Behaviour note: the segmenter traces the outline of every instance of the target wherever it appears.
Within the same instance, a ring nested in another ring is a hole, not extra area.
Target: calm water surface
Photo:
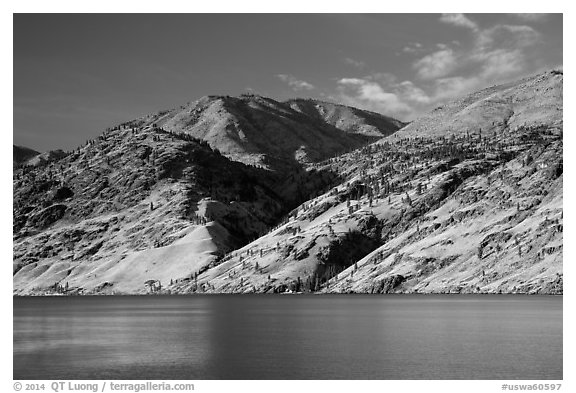
[[[13,333],[14,379],[562,379],[562,297],[543,296],[409,295],[370,296],[366,295],[286,296],[260,295],[217,295],[213,296],[165,297],[54,297],[14,298]]]

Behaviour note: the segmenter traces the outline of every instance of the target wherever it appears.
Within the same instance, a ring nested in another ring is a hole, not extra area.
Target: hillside
[[[175,126],[183,119],[181,112],[174,112],[173,118],[164,112],[127,122],[109,129],[97,138],[70,152],[54,151],[36,155],[15,168],[13,189],[14,289],[17,294],[57,292],[66,286],[71,293],[135,293],[145,291],[143,282],[159,279],[162,283],[196,274],[219,260],[225,252],[235,249],[264,233],[294,207],[340,181],[338,175],[327,169],[319,171],[305,166],[306,159],[282,166],[281,157],[293,155],[294,143],[276,143],[282,133],[288,138],[297,130],[311,143],[316,158],[328,156],[375,139],[345,132],[320,122],[303,127],[309,120],[289,108],[280,116],[263,105],[259,110],[262,122],[285,116],[288,120],[262,126],[259,130],[276,150],[270,155],[279,158],[273,172],[259,164],[249,165],[226,158],[216,146],[226,149],[226,132],[215,126],[201,139],[193,136],[194,130]],[[249,102],[268,99],[248,97],[242,99],[206,98],[201,123],[218,124],[221,114],[231,120],[232,115],[209,111],[220,105],[244,106],[244,117],[251,113]],[[256,156],[265,157],[266,146],[255,146]],[[258,123],[253,118],[251,123],[241,124],[247,129]],[[241,158],[251,156],[244,149]],[[296,137],[296,143],[304,143]]]
[[[166,274],[184,275],[205,266],[224,252],[241,244],[265,231],[282,214],[285,201],[269,188],[275,182],[266,171],[230,161],[213,150],[203,141],[195,140],[187,135],[170,133],[158,128],[146,127],[140,130],[126,126],[113,129],[59,160],[38,166],[25,166],[14,174],[14,290],[24,293],[55,284],[65,279],[69,287],[88,289],[112,287],[131,292],[139,290],[146,278],[166,280]]]
[[[243,95],[239,97],[223,96],[207,96],[199,100],[169,111],[161,112],[154,122],[160,127],[172,132],[183,132],[208,142],[213,149],[217,149],[224,155],[233,160],[277,171],[289,171],[363,146],[399,129],[402,123],[390,118],[374,113],[332,104],[329,116],[319,116],[315,113],[300,108],[311,106],[321,109],[329,105],[311,100],[303,100],[284,103],[268,98],[256,95]]]
[[[438,107],[427,114],[422,116],[403,128],[397,138],[445,136],[464,134],[491,133],[495,132],[500,133],[504,130],[515,130],[521,127],[527,127],[542,124],[554,125],[562,123],[563,115],[563,71],[550,71],[550,72],[529,77],[505,84],[490,87]]]
[[[447,105],[443,117],[433,112],[393,135],[374,144],[318,165],[340,173],[347,181],[328,192],[303,204],[293,211],[290,217],[263,237],[225,256],[218,266],[200,275],[195,282],[177,283],[170,289],[177,292],[280,292],[291,291],[377,293],[415,292],[436,293],[563,293],[562,251],[563,247],[563,166],[562,117],[556,108],[562,108],[562,74],[549,72],[523,81],[477,93]],[[455,127],[466,113],[497,113],[501,103],[493,98],[495,94],[509,98],[515,113],[509,122],[501,122],[496,114],[493,129],[473,132]],[[440,136],[447,124],[455,131]],[[420,134],[415,131],[425,123],[428,128]],[[541,91],[556,92],[542,96]]]
[[[392,134],[395,130],[403,127],[404,123],[392,118],[384,116],[378,113],[372,112],[351,107],[322,101],[309,99],[292,99],[285,102],[293,109],[307,115],[314,119],[318,119],[346,132],[380,138]]]
[[[15,166],[19,164],[23,163],[36,156],[40,154],[40,153],[32,149],[25,147],[21,146],[13,145],[13,165]]]
[[[208,97],[178,110],[159,113],[119,125],[58,160],[15,169],[14,178],[14,294],[65,293],[69,294],[178,293],[273,293],[296,292],[341,293],[563,293],[563,166],[562,73],[553,71],[483,90],[442,106],[394,133],[381,138],[383,127],[368,113],[318,101],[294,100],[283,103],[257,96]],[[361,144],[359,148],[341,155],[348,137]],[[293,154],[297,143],[305,143],[304,155]],[[291,135],[287,143],[272,143],[283,135]],[[312,140],[317,137],[331,139],[325,146]],[[227,126],[232,121],[239,121],[235,132]]]

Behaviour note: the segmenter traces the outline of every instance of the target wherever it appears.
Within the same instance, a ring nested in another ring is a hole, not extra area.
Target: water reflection
[[[221,296],[156,297],[14,298],[14,379],[562,379],[562,298],[541,296],[358,296]]]

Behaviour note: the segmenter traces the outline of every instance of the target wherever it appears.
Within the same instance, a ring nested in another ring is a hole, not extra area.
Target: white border
[[[567,1],[479,1],[474,3],[458,1],[419,1],[403,2],[351,1],[335,3],[331,1],[294,0],[287,2],[219,0],[215,2],[171,1],[154,2],[106,0],[88,2],[72,1],[34,1],[4,2],[2,6],[1,35],[3,52],[8,54],[2,63],[3,71],[2,86],[4,125],[13,125],[13,99],[12,40],[13,34],[12,13],[29,12],[39,13],[70,12],[88,13],[95,12],[145,13],[200,12],[250,13],[273,12],[298,12],[307,13],[330,12],[346,13],[370,12],[403,13],[407,12],[432,13],[441,11],[464,12],[549,12],[564,13],[564,43],[568,37],[574,37],[572,10]],[[499,392],[503,383],[523,383],[519,381],[499,381],[281,381],[195,381],[197,391],[208,391],[293,392],[297,390],[320,392],[381,391],[392,389],[401,392]],[[574,391],[574,334],[574,292],[571,288],[574,269],[572,265],[574,249],[571,241],[574,237],[574,209],[571,202],[575,195],[571,177],[576,173],[572,156],[567,154],[564,173],[568,176],[565,183],[566,215],[564,258],[565,293],[564,299],[564,379],[561,391]],[[572,104],[572,52],[564,49],[564,70],[569,73],[565,81],[565,107],[569,108],[565,117],[565,132],[566,149],[569,153],[574,145]],[[2,351],[2,391],[13,392],[12,369],[12,324],[7,317],[2,326],[2,338],[4,351]],[[2,255],[11,255],[11,212],[7,209],[12,203],[7,190],[2,195],[1,237]],[[11,262],[5,259],[1,277],[2,283],[2,310],[12,316],[12,295]],[[2,132],[2,184],[7,185],[12,165],[9,161],[12,137],[8,137],[9,129]],[[524,381],[529,385],[538,381]],[[546,384],[555,381],[539,381]]]

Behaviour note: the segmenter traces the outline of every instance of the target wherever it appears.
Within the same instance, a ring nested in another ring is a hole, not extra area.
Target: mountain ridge
[[[198,100],[168,111],[164,111],[160,117],[154,121],[157,125],[173,132],[184,132],[206,141],[213,147],[231,159],[273,170],[285,170],[315,162],[365,145],[367,141],[373,141],[396,131],[403,123],[376,113],[359,110],[342,111],[340,115],[330,121],[320,116],[312,117],[307,113],[293,108],[286,102],[280,102],[267,97],[256,95],[242,95],[238,97],[226,96],[205,96]],[[351,122],[358,123],[365,118],[369,118],[373,122],[379,121],[378,126],[371,125],[368,133],[357,132],[350,127],[341,128],[337,126],[338,120],[353,115]],[[309,100],[320,106],[329,105],[315,100]],[[333,108],[348,108],[340,105],[331,104]]]
[[[34,167],[22,167],[15,171],[14,294],[70,293],[79,294],[147,293],[144,281],[160,280],[163,293],[317,292],[322,293],[563,293],[562,252],[563,211],[562,74],[552,71],[478,92],[456,100],[383,137],[356,136],[364,145],[343,154],[338,143],[315,156],[312,143],[298,160],[291,145],[283,161],[266,161],[252,154],[271,154],[267,149],[242,153],[237,162],[231,149],[224,153],[194,131],[239,133],[237,128],[226,129],[231,111],[238,122],[247,107],[271,108],[270,113],[246,122],[251,125],[287,116],[270,127],[283,132],[304,119],[325,123],[340,121],[341,127],[353,133],[373,133],[370,117],[354,118],[351,110],[324,102],[293,99],[285,103],[249,95],[242,104],[232,100],[230,109],[210,96],[189,108],[163,112],[122,124],[61,159]],[[203,122],[209,125],[192,130],[180,127],[197,107]],[[315,122],[306,129],[340,138],[330,126],[320,129]],[[72,212],[93,212],[79,221],[68,222]],[[71,174],[77,169],[92,177],[81,183]],[[237,172],[232,178],[220,172],[224,167]],[[84,205],[78,205],[77,195],[83,195]],[[109,205],[97,201],[112,200]]]
[[[206,272],[194,283],[178,283],[174,289],[178,292],[241,293],[256,292],[387,293],[563,293],[562,254],[563,215],[562,210],[563,155],[562,140],[563,127],[561,114],[562,102],[562,75],[552,71],[501,87],[511,95],[523,95],[530,91],[535,105],[543,107],[539,118],[530,113],[518,125],[495,120],[491,132],[462,128],[455,132],[429,135],[415,131],[422,122],[445,131],[454,125],[450,117],[427,115],[395,133],[366,147],[319,164],[338,172],[346,181],[330,191],[299,206],[287,220],[264,236],[225,257],[221,265]],[[447,106],[468,102],[458,111],[485,105],[485,94],[474,93]],[[552,93],[544,96],[535,94],[541,88]]]
[[[263,164],[230,160],[221,153],[222,144],[213,142],[214,149],[204,133],[196,137],[185,128],[170,127],[171,113],[183,113],[181,107],[179,111],[164,111],[115,126],[71,152],[54,154],[50,152],[35,155],[44,159],[25,162],[17,167],[14,176],[14,279],[18,294],[59,287],[57,282],[65,279],[69,286],[86,293],[111,290],[132,292],[140,290],[140,283],[154,271],[162,280],[169,271],[177,278],[206,268],[228,250],[236,248],[257,237],[295,206],[319,190],[337,181],[337,176],[327,170],[320,172],[306,167],[307,161],[292,160],[291,165],[278,165],[271,170]],[[316,124],[308,129],[337,141],[318,153],[318,157],[328,157],[349,147],[341,142],[363,145],[375,138],[354,138],[333,126]],[[223,104],[218,97],[205,97],[184,111],[206,111],[202,105]],[[245,105],[268,103],[276,105],[278,101],[262,98],[246,97]],[[282,104],[278,108],[294,118],[295,122],[307,117]],[[239,99],[230,98],[233,109],[249,115],[251,109],[237,108]],[[225,128],[212,127],[205,131],[217,134],[228,132]],[[227,110],[214,114],[215,123],[231,111]],[[266,121],[278,117],[278,112],[265,115]],[[191,263],[183,263],[181,259],[188,255],[192,258]],[[270,153],[265,145],[256,155]],[[139,270],[136,261],[143,261]]]

